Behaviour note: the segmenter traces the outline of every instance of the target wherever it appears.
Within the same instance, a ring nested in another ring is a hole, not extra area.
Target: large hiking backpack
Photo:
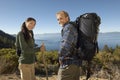
[[[81,59],[82,57],[82,60],[88,60],[86,61],[92,60],[96,52],[98,52],[98,45],[97,38],[99,31],[99,26],[101,22],[100,21],[100,17],[95,13],[86,13],[77,18],[75,22],[78,32],[78,37],[77,46],[76,46],[78,50],[78,55]]]
[[[99,50],[98,47],[97,37],[99,32],[99,26],[101,22],[101,20],[99,16],[95,13],[86,13],[78,17],[74,23],[72,22],[73,25],[77,28],[78,34],[78,40],[77,38],[78,42],[77,40],[76,50],[77,50],[76,54],[83,62],[83,60],[87,61],[86,77],[86,80],[88,80],[89,76],[90,78],[91,72],[91,62],[93,58],[94,57],[96,52],[98,53]]]

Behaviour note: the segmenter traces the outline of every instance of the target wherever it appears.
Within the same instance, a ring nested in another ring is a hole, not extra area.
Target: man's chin
[[[58,24],[62,27],[63,27],[63,24]]]

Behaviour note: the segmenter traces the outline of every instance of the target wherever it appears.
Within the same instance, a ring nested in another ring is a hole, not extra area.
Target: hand
[[[46,51],[46,49],[44,44],[43,42],[40,48],[41,53],[42,52]]]
[[[37,65],[37,62],[33,63],[36,65]]]

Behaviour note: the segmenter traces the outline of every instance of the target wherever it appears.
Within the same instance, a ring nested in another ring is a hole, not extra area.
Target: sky
[[[56,13],[59,11],[64,10],[68,12],[72,22],[73,21],[77,18],[75,17],[77,17],[85,13],[91,12],[95,12],[96,13],[101,17],[100,32],[120,32],[120,0],[0,0],[0,30],[2,30],[7,33],[12,34],[16,34],[20,31],[22,23],[27,19],[25,18],[31,17],[35,18],[37,22],[34,30],[33,30],[35,34],[53,33],[60,33],[62,28],[63,27],[60,27],[57,21],[56,17]]]

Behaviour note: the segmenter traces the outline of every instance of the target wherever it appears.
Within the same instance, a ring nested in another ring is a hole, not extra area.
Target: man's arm
[[[71,56],[71,51],[73,43],[74,44],[76,44],[77,36],[76,38],[77,33],[77,31],[75,35],[75,29],[73,25],[69,24],[66,26],[65,25],[64,34],[62,38],[61,44],[59,52],[59,60],[62,61],[67,57],[69,57],[70,54]]]

